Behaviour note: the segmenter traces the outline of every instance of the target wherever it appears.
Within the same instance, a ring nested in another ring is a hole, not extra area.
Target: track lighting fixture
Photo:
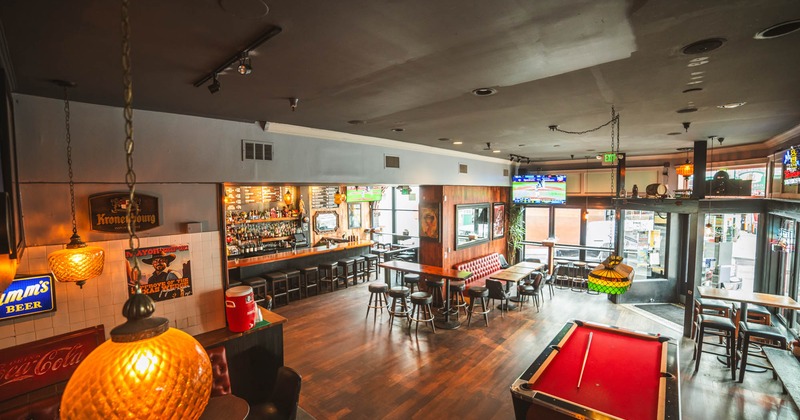
[[[217,77],[217,76],[216,72],[213,76],[213,82],[208,86],[208,90],[213,94],[219,91],[221,87]]]
[[[290,98],[290,103],[291,111],[294,112],[298,106],[299,100],[298,98]]]
[[[230,68],[236,68],[238,73],[244,75],[250,74],[252,70],[251,62],[248,54],[265,42],[281,32],[283,28],[273,25],[269,25],[264,33],[250,43],[243,49],[232,56],[204,76],[193,83],[193,86],[200,87],[208,81],[214,79],[214,82],[209,86],[209,90],[213,93],[219,90],[219,84],[216,80],[218,75]],[[238,67],[236,64],[238,61]]]
[[[508,159],[512,162],[522,163],[524,160],[527,165],[531,162],[531,159],[528,157],[514,154],[510,154]]]
[[[251,59],[250,59],[248,51],[244,51],[241,56],[237,70],[239,74],[244,75],[249,75],[252,71]]]

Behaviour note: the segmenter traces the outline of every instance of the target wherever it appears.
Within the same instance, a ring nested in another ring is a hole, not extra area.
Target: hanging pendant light
[[[77,232],[75,210],[75,200],[73,176],[71,153],[70,112],[67,89],[76,86],[70,82],[57,80],[53,82],[64,89],[65,106],[64,104],[65,117],[67,152],[67,160],[69,172],[69,182],[71,206],[72,228],[73,235],[64,249],[52,253],[47,257],[50,270],[59,282],[74,282],[81,288],[86,281],[102,274],[104,265],[104,252],[102,248],[95,246],[89,246],[83,242]]]
[[[622,257],[612,254],[604,261],[588,274],[588,289],[608,294],[623,294],[630,288],[634,275],[633,268],[621,263]]]
[[[62,397],[60,416],[66,419],[100,418],[105,419],[198,419],[208,403],[211,390],[212,370],[208,355],[200,344],[191,336],[182,331],[170,327],[167,318],[151,318],[156,306],[150,297],[141,293],[137,282],[141,274],[135,257],[128,275],[129,282],[136,284],[135,293],[124,303],[123,314],[128,321],[111,330],[111,338],[92,351],[78,367],[67,384]],[[134,199],[135,191],[135,178],[132,155],[134,149],[133,132],[128,12],[128,0],[122,0],[124,87],[124,110],[126,137],[125,146],[127,165],[126,182],[129,188],[130,204],[126,213],[130,248],[137,255],[139,239],[136,235],[134,219],[139,210]]]

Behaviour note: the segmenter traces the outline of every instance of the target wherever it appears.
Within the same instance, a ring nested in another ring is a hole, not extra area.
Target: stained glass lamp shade
[[[632,267],[626,265],[621,263],[622,257],[611,255],[602,263],[595,268],[588,276],[588,288],[601,293],[612,294],[623,294],[630,288],[634,274]]]

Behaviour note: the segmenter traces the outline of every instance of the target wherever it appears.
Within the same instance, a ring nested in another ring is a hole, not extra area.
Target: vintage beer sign
[[[91,219],[91,229],[105,232],[120,233],[127,232],[127,210],[130,204],[130,198],[129,193],[106,193],[89,196],[89,207]],[[139,207],[139,213],[135,218],[135,227],[137,231],[143,231],[154,228],[160,225],[158,197],[142,194],[135,194],[135,199]]]
[[[10,319],[22,316],[42,313],[55,310],[55,300],[52,275],[44,275],[40,276],[15,279],[0,296],[0,320]]]
[[[783,159],[783,185],[791,185],[800,184],[800,166],[798,163],[798,150],[793,146],[788,149],[784,154]]]
[[[104,325],[96,326],[17,346],[0,350],[0,400],[7,400],[22,394],[60,382],[68,380],[78,366],[92,350],[99,346],[105,340]]]
[[[190,255],[188,243],[179,245],[168,245],[143,248],[138,248],[135,257],[132,250],[125,250],[125,256],[128,266],[128,288],[131,295],[135,294],[135,287],[137,280],[142,293],[148,295],[155,301],[161,301],[192,295],[191,268]],[[140,274],[138,279],[132,278],[131,268],[134,264],[134,258],[138,263]]]

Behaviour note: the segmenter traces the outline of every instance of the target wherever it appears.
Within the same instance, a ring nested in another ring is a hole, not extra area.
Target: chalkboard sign
[[[334,202],[334,196],[338,189],[336,186],[324,186],[322,187],[316,186],[311,188],[311,205],[313,209],[336,208],[339,206]]]
[[[281,191],[280,187],[274,186],[226,186],[225,191],[227,208],[232,210],[231,205],[240,210],[242,204],[265,203],[278,202],[281,198]]]

